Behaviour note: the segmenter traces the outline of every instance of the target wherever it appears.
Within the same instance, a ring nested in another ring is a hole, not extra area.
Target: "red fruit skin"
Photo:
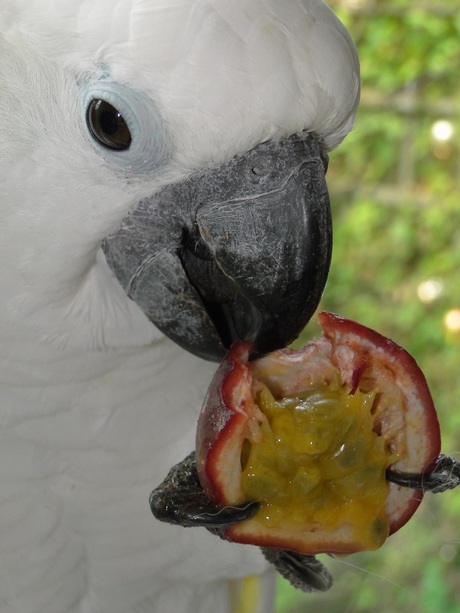
[[[391,467],[395,470],[411,473],[431,472],[440,452],[440,431],[435,408],[425,377],[413,358],[397,344],[365,326],[330,313],[323,312],[318,315],[324,336],[313,341],[300,350],[287,349],[274,352],[258,360],[248,363],[250,345],[240,342],[235,343],[215,374],[208,391],[198,423],[196,447],[198,472],[201,484],[219,506],[246,502],[240,484],[240,454],[244,438],[257,439],[259,410],[253,400],[251,387],[254,380],[262,380],[278,398],[304,390],[306,384],[321,380],[339,369],[342,380],[351,387],[351,394],[371,375],[377,389],[386,393],[390,401],[402,394],[407,405],[405,409],[389,404],[386,417],[382,422],[382,431],[395,439],[403,435],[408,456]],[[406,488],[390,483],[386,507],[391,534],[403,526],[415,512],[423,497],[423,492]],[[237,525],[226,529],[226,536],[231,540],[267,546],[296,548],[295,542],[283,542],[268,533],[245,534]],[[336,539],[328,543],[323,534],[316,548],[304,553],[345,553],[355,551],[353,543],[348,544]]]
[[[196,453],[197,469],[202,486],[212,497],[215,503],[219,505],[228,504],[229,498],[232,497],[232,503],[244,502],[241,490],[236,491],[232,486],[240,471],[240,463],[241,443],[246,433],[255,407],[251,392],[252,375],[246,365],[248,358],[250,346],[242,342],[236,342],[217,370],[209,387],[198,423],[196,442]]]

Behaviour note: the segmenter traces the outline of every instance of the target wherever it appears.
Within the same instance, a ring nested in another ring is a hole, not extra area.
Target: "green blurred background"
[[[443,436],[443,452],[460,459],[460,18],[460,0],[329,0],[329,4],[349,29],[360,54],[363,86],[362,99],[354,131],[331,156],[328,180],[333,210],[335,239],[331,274],[321,307],[341,314],[380,331],[408,349],[426,374],[439,414]],[[460,613],[460,489],[438,495],[428,495],[412,520],[377,552],[354,555],[340,560],[319,556],[335,577],[334,587],[325,594],[301,594],[280,579],[277,613]],[[309,325],[306,335],[320,335],[316,323]]]

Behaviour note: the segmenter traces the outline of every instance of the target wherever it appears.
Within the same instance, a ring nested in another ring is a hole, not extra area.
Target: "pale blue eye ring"
[[[132,173],[152,172],[164,166],[171,154],[171,145],[167,132],[166,126],[156,103],[146,94],[115,82],[101,80],[84,86],[82,94],[82,108],[85,127],[94,147],[106,161]]]

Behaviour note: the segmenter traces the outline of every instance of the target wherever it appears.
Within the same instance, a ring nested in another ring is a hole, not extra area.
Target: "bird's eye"
[[[93,137],[103,146],[113,150],[121,151],[129,148],[132,140],[130,131],[121,113],[116,108],[106,101],[99,99],[93,99],[89,104],[87,111],[87,120],[88,126]]]
[[[123,173],[152,173],[164,167],[171,155],[171,143],[165,122],[155,100],[145,92],[133,89],[126,85],[102,78],[92,82],[81,81],[81,121],[83,129],[95,152],[111,167]]]

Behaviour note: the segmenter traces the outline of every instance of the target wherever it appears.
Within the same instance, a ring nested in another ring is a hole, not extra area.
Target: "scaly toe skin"
[[[150,495],[150,507],[155,518],[161,521],[186,527],[206,527],[212,529],[223,527],[240,522],[253,516],[260,506],[257,502],[249,502],[243,505],[235,506],[219,507],[212,503],[211,499],[204,491],[199,481],[196,469],[195,453],[191,453],[185,459],[170,470],[165,480]]]
[[[438,458],[436,465],[431,473],[422,474],[402,473],[395,471],[387,470],[386,476],[387,480],[401,486],[428,491],[435,493],[440,493],[456,487],[460,485],[460,464],[452,458],[441,454]]]
[[[262,548],[262,552],[268,561],[273,564],[278,572],[296,588],[305,592],[326,591],[332,586],[333,580],[327,568],[312,555],[303,554],[287,550],[272,548]]]

